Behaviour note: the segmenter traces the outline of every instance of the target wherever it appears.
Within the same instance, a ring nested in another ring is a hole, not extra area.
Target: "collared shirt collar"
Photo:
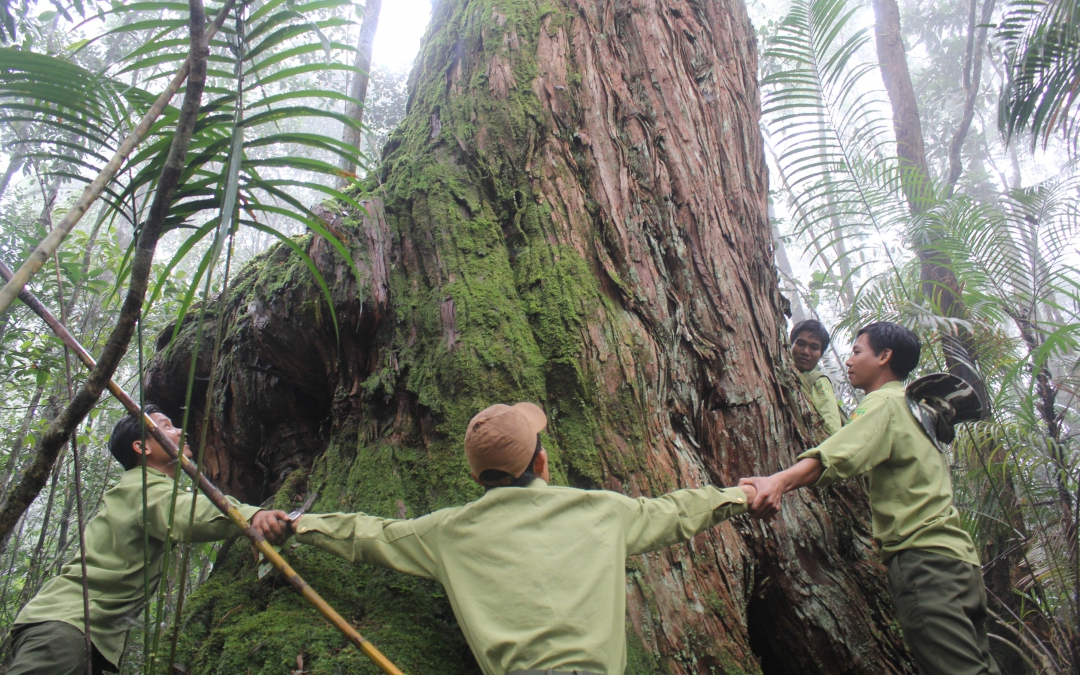
[[[528,485],[518,486],[513,486],[509,485],[485,487],[485,495],[506,488],[538,488],[547,487],[548,483],[539,478],[534,478]]]
[[[138,465],[137,467],[127,470],[121,475],[121,483],[141,482],[143,467]],[[158,469],[150,467],[146,467],[146,471],[148,479],[152,477],[169,479],[168,475]]]

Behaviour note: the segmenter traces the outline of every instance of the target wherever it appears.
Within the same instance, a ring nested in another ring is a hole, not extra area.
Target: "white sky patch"
[[[406,69],[410,67],[419,49],[421,40],[429,22],[431,13],[431,0],[387,0],[382,5],[378,27],[373,47],[372,59],[373,65],[394,71]]]

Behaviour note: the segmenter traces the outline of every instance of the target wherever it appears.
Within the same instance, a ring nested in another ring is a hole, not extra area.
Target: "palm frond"
[[[1044,145],[1055,130],[1060,130],[1073,152],[1080,146],[1080,119],[1074,107],[1080,94],[1080,0],[1016,0],[1009,4],[1005,17],[999,26],[999,35],[1004,41],[1008,78],[1002,92],[999,105],[999,126],[1008,138],[1026,130],[1031,134],[1033,147],[1041,139]]]
[[[127,87],[105,76],[97,75],[63,58],[29,52],[14,48],[1,48],[0,53],[0,113],[17,131],[18,138],[9,150],[13,153],[55,161],[57,167],[93,166],[106,161],[104,154],[118,142],[118,133],[127,116],[125,111],[134,102],[125,99]]]
[[[849,8],[845,0],[797,0],[770,40],[764,59],[777,67],[763,79],[765,132],[777,149],[775,160],[795,211],[793,234],[808,245],[812,263],[837,264],[843,272],[843,284],[853,284],[870,263],[885,260],[896,280],[902,280],[902,260],[894,255],[894,247],[901,242],[907,210],[898,194],[899,172],[892,150],[892,132],[884,114],[886,109],[878,87],[871,80],[877,63],[862,56],[870,41],[869,25],[859,25],[855,19],[858,8]]]
[[[343,0],[291,3],[275,0],[250,6],[250,15],[239,34],[229,21],[211,44],[211,66],[206,90],[210,95],[193,136],[183,186],[177,193],[168,227],[192,230],[180,243],[175,257],[160,271],[150,299],[151,306],[169,284],[169,275],[184,268],[186,255],[209,256],[216,246],[205,246],[210,222],[219,222],[225,203],[225,169],[238,157],[236,180],[237,200],[252,217],[239,223],[263,231],[273,230],[283,217],[323,236],[353,266],[350,250],[329,231],[296,194],[296,189],[348,202],[356,201],[334,188],[340,173],[335,161],[339,156],[363,167],[368,163],[358,150],[337,138],[305,129],[305,118],[322,118],[353,126],[358,123],[329,107],[350,102],[348,95],[295,85],[296,80],[323,77],[352,67],[343,65],[353,47],[328,40],[323,30],[343,24],[328,11],[343,5]],[[114,7],[109,14],[123,15],[126,22],[108,31],[148,35],[117,72],[140,72],[149,81],[168,73],[168,69],[184,55],[182,4],[149,0]],[[171,125],[178,111],[169,108],[152,131],[150,139],[131,160],[128,180],[114,190],[112,203],[118,214],[140,214],[145,206],[145,195],[152,194],[165,150],[171,142]],[[189,283],[197,285],[214,265],[200,258]],[[249,81],[241,95],[233,80],[238,73]],[[194,297],[190,297],[178,307],[182,315]],[[115,283],[121,284],[125,271],[123,266]]]

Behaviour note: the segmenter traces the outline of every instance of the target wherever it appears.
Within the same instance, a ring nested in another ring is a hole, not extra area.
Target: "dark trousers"
[[[922,675],[1001,675],[998,667],[990,653],[986,628],[987,614],[986,595],[979,566],[923,550],[914,549],[900,552],[891,559],[888,566],[889,586],[905,640]]]
[[[13,631],[14,659],[6,675],[86,675],[86,652],[84,632],[62,621],[47,621],[39,623],[16,625]],[[117,668],[103,657],[95,647],[93,651],[93,674],[99,675],[106,671],[117,672]]]

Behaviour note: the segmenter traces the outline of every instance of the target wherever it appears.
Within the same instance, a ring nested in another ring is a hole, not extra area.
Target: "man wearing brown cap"
[[[300,542],[312,544],[351,561],[376,564],[416,576],[438,580],[445,587],[460,627],[485,675],[622,675],[626,664],[625,625],[625,557],[680,543],[732,516],[743,513],[757,491],[752,487],[721,489],[710,486],[676,491],[655,499],[629,497],[609,491],[549,486],[548,458],[538,435],[548,424],[544,412],[532,403],[490,406],[472,419],[465,435],[465,452],[474,479],[488,490],[478,500],[407,521],[344,513],[301,516],[293,526]],[[263,532],[272,541],[274,532]]]

